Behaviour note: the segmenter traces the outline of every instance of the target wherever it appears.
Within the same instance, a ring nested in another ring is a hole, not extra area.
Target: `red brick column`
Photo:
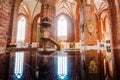
[[[94,10],[94,6],[91,4],[85,4],[84,6],[83,4],[83,9],[84,23],[84,33],[85,41],[85,45],[96,45],[97,44],[97,40],[96,27],[95,15]]]
[[[81,36],[80,31],[80,13],[79,12],[80,8],[80,4],[77,4],[76,13],[76,17],[74,23],[74,29],[75,41],[78,42],[80,41],[80,34]]]
[[[114,67],[114,71],[113,69],[114,73],[114,77],[115,79],[113,80],[119,80],[120,78],[120,73],[119,75],[120,71],[120,7],[118,1],[119,0],[108,0],[109,5],[109,9],[111,18],[111,22],[110,26],[111,24],[112,38],[111,36],[112,42],[112,46],[113,44],[112,48],[113,52],[113,56],[114,64],[113,63]]]

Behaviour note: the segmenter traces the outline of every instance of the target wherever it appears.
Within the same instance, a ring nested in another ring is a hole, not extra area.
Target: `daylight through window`
[[[17,42],[24,42],[25,38],[25,33],[26,21],[25,17],[21,17],[18,21],[17,34]]]
[[[66,38],[67,34],[67,20],[64,16],[60,16],[58,20],[58,25],[57,29],[58,33],[57,32],[59,38],[60,35],[61,36],[65,36]]]

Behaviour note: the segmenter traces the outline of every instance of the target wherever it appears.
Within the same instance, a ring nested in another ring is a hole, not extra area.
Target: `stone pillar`
[[[85,45],[96,45],[97,44],[97,40],[96,29],[96,24],[95,15],[94,11],[95,13],[94,8],[93,2],[89,3],[91,4],[87,4],[83,5],[83,9],[84,23],[84,31],[85,41]]]
[[[112,38],[112,44],[111,42],[112,46],[113,58],[112,58],[114,61],[113,66],[114,64],[114,70],[113,68],[114,73],[113,71],[114,75],[114,80],[119,80],[120,78],[120,73],[119,75],[120,71],[120,8],[118,0],[108,0],[109,6],[110,15],[111,19],[110,18],[111,22],[111,25],[110,23],[111,27],[112,35],[111,40]]]

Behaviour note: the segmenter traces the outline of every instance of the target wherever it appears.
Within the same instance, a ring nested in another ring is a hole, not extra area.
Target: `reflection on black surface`
[[[49,59],[48,61],[49,57],[47,56],[40,56],[39,59],[40,57],[39,62],[39,75],[38,80],[49,80],[50,78],[50,72]]]
[[[83,80],[85,80],[104,80],[104,76],[100,76],[103,74],[104,74],[101,68],[102,67],[98,67],[99,61],[98,56],[96,56],[97,52],[96,53],[94,56],[93,52],[88,52],[88,55],[86,51],[85,55],[86,53],[86,59],[85,64],[86,62],[86,67],[84,73],[87,75],[81,75],[83,74],[82,69],[81,56],[82,58],[80,51],[65,51],[47,52],[42,52],[38,53],[37,51],[26,51],[22,52],[18,51],[20,52],[13,52],[5,54],[1,54],[0,57],[0,80],[81,80],[85,77],[86,79]],[[89,71],[88,68],[91,56],[92,57],[95,56],[94,59],[97,62],[96,67],[101,71],[95,74],[89,74],[88,71]],[[101,66],[103,66],[102,64]],[[7,75],[8,73],[8,77]],[[92,55],[89,55],[90,54]]]
[[[58,63],[57,68],[57,72],[60,79],[65,80],[67,75],[67,53],[63,52],[61,53],[62,55],[57,57],[57,65]],[[64,54],[64,55],[63,56],[63,54]]]
[[[24,56],[24,52],[16,52],[15,55],[15,66],[14,73],[19,80],[22,76],[23,74],[23,66]]]
[[[44,52],[39,53],[35,52],[31,52],[27,51],[28,52],[23,52],[9,53],[11,54],[10,57],[10,72],[9,76],[10,76],[8,80],[79,80],[80,78],[80,68],[79,64],[80,64],[79,62],[80,58],[80,54],[79,50],[78,52],[66,52],[62,51],[52,52],[48,52],[44,54]],[[15,67],[14,68],[11,66],[15,65]],[[37,65],[36,63],[37,60]],[[77,62],[77,67],[76,65]],[[13,72],[14,70],[14,74]]]

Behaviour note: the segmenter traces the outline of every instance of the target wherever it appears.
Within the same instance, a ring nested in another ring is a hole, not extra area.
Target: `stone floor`
[[[51,51],[47,52],[41,51],[43,52],[38,52],[34,50],[35,51],[20,51],[3,54],[0,54],[0,80],[105,80],[105,77],[107,74],[108,78],[107,80],[110,80],[110,76],[109,74],[104,72],[103,57],[101,52],[98,52],[94,50],[87,51],[86,50],[84,55],[79,51]],[[86,58],[83,58],[84,57]]]

